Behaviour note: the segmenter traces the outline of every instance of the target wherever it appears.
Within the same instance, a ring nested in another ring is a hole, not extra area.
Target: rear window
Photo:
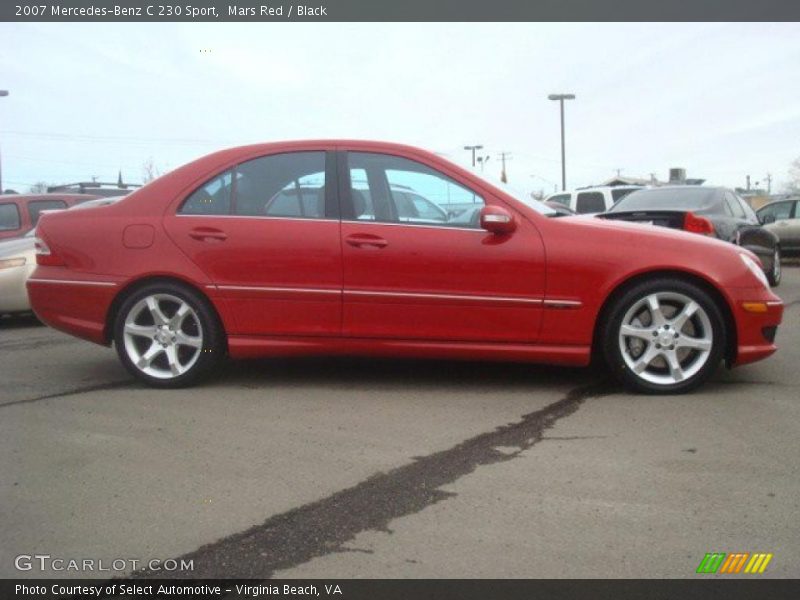
[[[0,204],[0,231],[12,231],[20,228],[21,225],[19,212],[16,204],[12,203]]]
[[[611,192],[612,198],[614,203],[618,202],[618,201],[632,192],[635,191],[635,188],[628,188],[624,189],[612,189]]]
[[[683,189],[671,188],[656,188],[650,189],[633,191],[620,200],[609,212],[652,210],[699,210],[709,208],[714,202],[716,190],[712,188],[687,188]]]
[[[44,200],[42,201],[33,201],[28,204],[28,210],[32,225],[36,226],[42,211],[49,210],[57,210],[66,208],[66,203],[62,200]]]
[[[579,214],[596,213],[605,212],[605,200],[602,192],[584,192],[578,194],[576,204],[576,212]]]

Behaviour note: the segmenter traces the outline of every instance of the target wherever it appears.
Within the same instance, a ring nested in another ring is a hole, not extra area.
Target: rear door
[[[165,225],[172,239],[211,279],[236,318],[234,334],[267,335],[339,335],[341,328],[342,263],[335,179],[335,154],[322,151],[305,151],[269,155],[245,162],[214,176],[189,195],[174,215],[165,218]]]
[[[456,179],[428,165],[402,157],[370,152],[350,152],[340,158],[345,166],[340,173],[342,205],[342,237],[344,276],[343,334],[351,337],[419,340],[532,342],[538,338],[544,291],[544,250],[537,230],[517,214],[518,230],[511,235],[497,236],[479,228],[479,213],[483,205],[502,202],[482,195]],[[420,206],[434,204],[438,209],[418,210],[410,216],[403,208],[402,197],[412,195]]]

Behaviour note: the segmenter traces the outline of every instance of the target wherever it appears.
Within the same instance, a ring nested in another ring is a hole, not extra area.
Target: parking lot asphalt
[[[129,379],[112,350],[74,339],[21,317],[0,321],[0,531],[0,577],[107,577],[131,572],[17,571],[15,556],[45,554],[54,558],[141,561],[181,557],[193,561],[192,577],[479,577],[498,578],[692,577],[705,552],[773,552],[765,577],[800,577],[800,266],[786,267],[783,284],[776,290],[788,305],[778,334],[779,352],[765,361],[729,371],[722,368],[702,390],[685,396],[649,397],[625,393],[599,370],[504,364],[346,359],[297,359],[237,362],[200,388],[156,392]]]

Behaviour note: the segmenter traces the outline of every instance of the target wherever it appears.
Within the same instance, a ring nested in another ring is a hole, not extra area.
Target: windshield
[[[713,203],[716,192],[715,188],[701,188],[693,187],[679,188],[671,187],[669,188],[656,188],[633,191],[617,202],[608,212],[612,212],[655,210],[700,210],[708,207]]]
[[[474,174],[492,186],[503,191],[517,200],[541,214],[552,216],[558,215],[556,211],[548,206],[537,200],[533,199],[530,195],[520,188],[512,184],[504,183],[498,178],[481,174]]]

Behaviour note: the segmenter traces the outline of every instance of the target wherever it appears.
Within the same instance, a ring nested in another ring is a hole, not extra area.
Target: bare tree
[[[796,158],[791,164],[788,173],[789,179],[786,186],[786,192],[795,194],[800,193],[800,158]]]
[[[40,181],[30,186],[30,193],[37,194],[47,193],[47,188],[51,185],[44,181]]]
[[[152,157],[150,157],[142,164],[142,179],[144,184],[148,183],[161,175],[161,171],[156,165]]]

